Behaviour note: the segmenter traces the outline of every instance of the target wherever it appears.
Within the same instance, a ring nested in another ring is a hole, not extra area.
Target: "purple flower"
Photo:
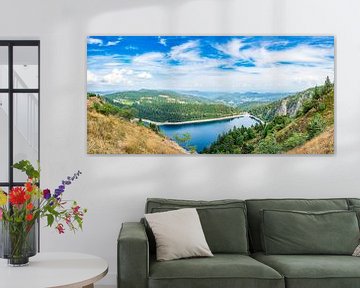
[[[67,180],[62,180],[61,185],[59,185],[57,189],[55,189],[54,193],[54,197],[59,200],[61,194],[65,191],[66,187],[64,186],[70,185],[74,180],[78,179],[78,178],[82,173],[82,172],[78,170],[78,172],[74,173],[73,177],[69,176],[65,179]]]
[[[65,191],[60,189],[59,189],[55,189],[54,196],[56,198],[57,198]]]
[[[43,192],[43,197],[47,200],[51,197],[51,193],[49,189],[44,189]]]

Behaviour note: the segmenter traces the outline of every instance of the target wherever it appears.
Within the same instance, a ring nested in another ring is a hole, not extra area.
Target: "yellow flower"
[[[7,204],[7,197],[5,193],[0,189],[0,206],[3,206]]]

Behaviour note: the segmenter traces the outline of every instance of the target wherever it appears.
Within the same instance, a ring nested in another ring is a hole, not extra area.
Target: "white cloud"
[[[179,61],[193,61],[191,62],[201,61],[200,52],[198,48],[199,45],[199,41],[195,40],[196,41],[189,41],[183,44],[176,46],[172,47],[169,53],[169,57],[174,60]]]
[[[122,63],[114,62],[108,62],[110,63],[105,63],[104,66],[120,66],[121,64]]]
[[[128,78],[128,76],[133,74],[133,70],[129,69],[121,68],[123,69],[113,69],[110,73],[103,76],[103,81],[101,82],[107,82],[105,83],[113,85],[118,84],[122,84],[130,86],[134,83]]]
[[[332,61],[329,57],[333,55],[333,49],[327,48],[322,48],[305,45],[300,45],[298,46],[284,50],[278,50],[272,51],[265,48],[248,49],[243,51],[244,59],[253,59],[256,65],[259,66],[270,65],[283,62],[283,63],[294,64],[314,64],[318,65],[332,63]]]
[[[108,41],[106,45],[104,46],[115,46],[119,43],[121,42],[122,38],[123,37],[118,37],[117,40],[113,41]]]
[[[108,41],[106,45],[104,46],[114,46],[118,44],[119,42],[120,44],[120,40],[116,40],[118,41]]]
[[[245,46],[240,39],[233,39],[228,42],[229,43],[223,44],[215,44],[214,47],[223,53],[232,57],[237,58],[243,58],[243,56],[240,50],[241,50],[241,48]]]
[[[138,50],[138,47],[132,46],[133,45],[130,45],[123,47],[127,50]]]
[[[111,41],[109,41],[106,43],[101,39],[90,37],[89,36],[87,41],[88,43],[89,44],[101,46],[114,46],[121,42],[122,38],[123,37],[118,37],[117,40]]]
[[[103,40],[96,38],[88,37],[87,42],[89,44],[97,45],[102,46],[103,44]]]
[[[87,72],[87,82],[90,83],[96,83],[98,80],[98,78],[96,74],[89,70]]]
[[[167,45],[166,39],[164,38],[159,37],[159,42],[158,43],[166,47]]]
[[[275,65],[281,62],[291,64],[316,64],[318,65],[332,63],[332,59],[328,58],[334,54],[333,48],[320,47],[305,45],[299,45],[288,49],[276,50],[268,50],[269,43],[266,43],[260,47],[253,47],[242,49],[246,45],[239,39],[233,39],[227,43],[214,45],[214,48],[235,60],[243,60],[252,62],[257,66],[268,66]]]
[[[164,54],[159,52],[148,52],[150,53],[145,53],[134,57],[133,60],[134,63],[143,64],[154,64],[157,62],[164,60]]]
[[[151,79],[152,77],[152,75],[148,72],[144,72],[146,71],[142,72],[141,72],[137,74],[138,79],[139,78],[146,79]]]

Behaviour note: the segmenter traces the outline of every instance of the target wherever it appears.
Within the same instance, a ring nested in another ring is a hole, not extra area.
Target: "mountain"
[[[240,113],[240,109],[197,96],[182,93],[174,91],[164,90],[151,90],[143,89],[136,91],[125,91],[104,95],[103,98],[111,104],[121,108],[130,107],[136,110],[138,118],[146,119],[158,122],[177,122],[215,118],[234,115]]]
[[[264,124],[254,126],[249,128],[241,127],[239,128],[235,127],[228,132],[219,136],[217,140],[201,153],[220,154],[218,153],[231,154],[268,154],[293,153],[306,154],[310,153],[323,154],[330,154],[334,153],[334,85],[327,79],[324,86],[311,88],[304,91],[277,101],[264,105],[259,105],[250,110],[251,113],[266,121]]]
[[[265,93],[253,92],[215,92],[197,91],[191,90],[193,91],[181,91],[181,93],[185,93],[191,95],[203,98],[214,102],[221,103],[232,106],[240,106],[245,105],[251,103],[267,103],[272,102],[290,95],[290,93],[273,93],[269,92]]]
[[[141,90],[133,90],[116,92],[104,95],[105,99],[114,100],[119,103],[125,102],[126,104],[130,103],[126,101],[130,101],[132,103],[140,102],[141,103],[145,103],[151,101],[161,100],[165,100],[176,103],[176,102],[183,103],[181,102],[192,103],[209,103],[213,101],[209,100],[189,94],[177,92],[178,91],[163,90],[139,89]]]
[[[314,87],[295,94],[267,104],[255,103],[252,106],[251,104],[246,107],[248,112],[257,116],[262,119],[268,121],[273,120],[277,116],[284,116],[295,117],[297,113],[301,110],[304,104],[307,100],[311,100],[314,95],[316,89],[321,89],[321,87],[316,88]],[[245,109],[244,105],[242,108]]]
[[[87,104],[88,111],[87,114],[87,149],[89,154],[186,154],[187,152],[176,143],[149,128],[127,118],[123,115],[128,115],[124,111],[114,108],[109,107],[100,97],[88,97]]]

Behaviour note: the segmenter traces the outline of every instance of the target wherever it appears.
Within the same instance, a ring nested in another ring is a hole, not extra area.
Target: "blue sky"
[[[296,36],[127,36],[88,36],[87,41],[88,54],[87,65],[88,91],[106,92],[119,90],[158,89],[212,91],[237,92],[296,92],[317,85],[321,85],[328,75],[332,81],[334,77],[334,37],[330,36],[318,37]]]

